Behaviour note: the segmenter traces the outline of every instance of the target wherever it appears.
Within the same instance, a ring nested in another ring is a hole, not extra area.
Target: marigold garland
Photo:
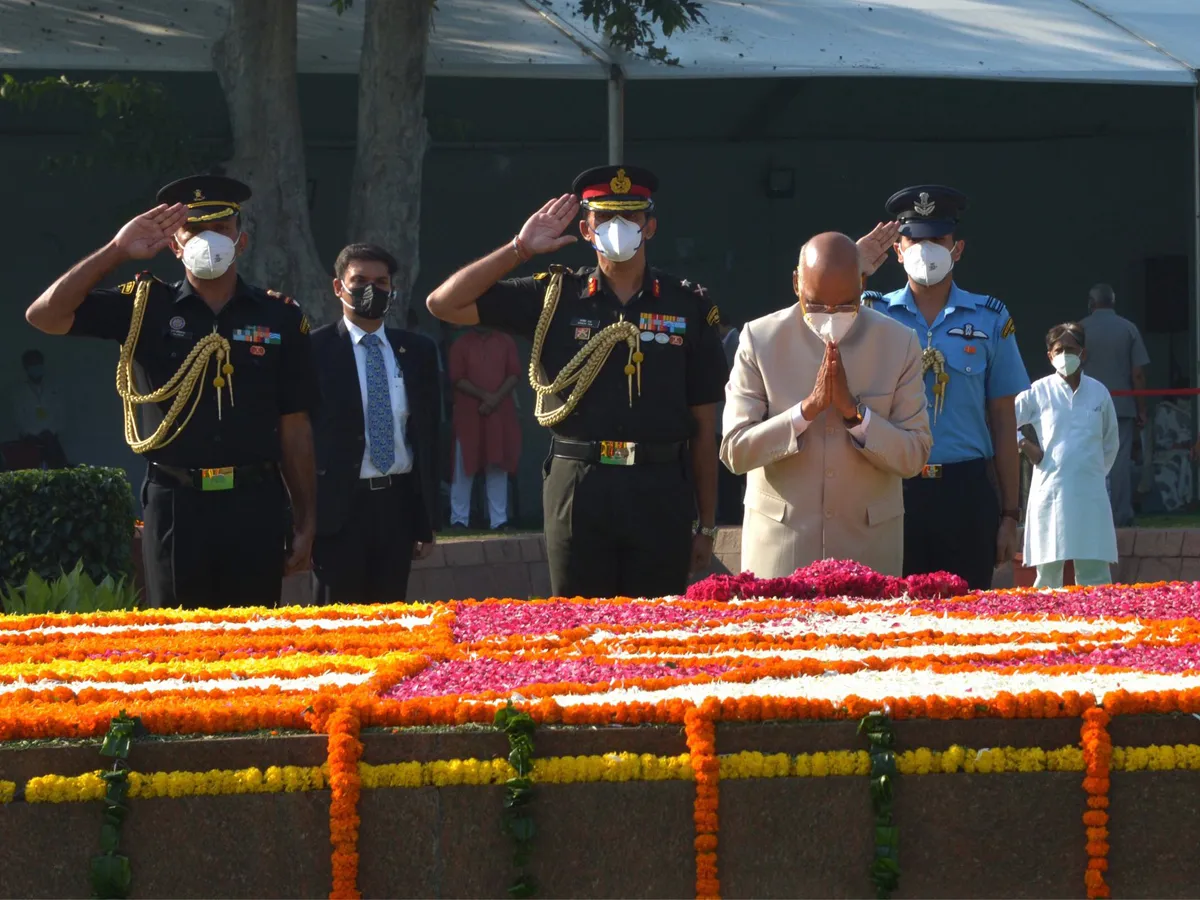
[[[1110,765],[1113,754],[1108,727],[1110,716],[1105,710],[1098,707],[1085,711],[1081,733],[1085,770],[1083,788],[1088,795],[1088,810],[1083,816],[1087,839],[1088,868],[1084,875],[1088,898],[1106,898],[1110,896],[1110,890],[1104,875],[1108,867],[1108,817],[1110,778]]]
[[[715,727],[712,716],[719,708],[713,701],[700,708],[690,707],[684,717],[686,738],[696,785],[694,809],[696,868],[696,900],[719,900],[720,894],[717,859],[718,831],[718,803],[720,768],[715,745]]]
[[[329,785],[331,790],[330,811],[330,839],[333,847],[332,858],[333,885],[330,895],[331,900],[358,900],[360,894],[357,888],[358,860],[358,829],[360,822],[358,807],[361,785],[358,767],[363,748],[359,739],[360,721],[357,711],[349,707],[339,707],[328,718],[326,725],[329,737],[328,748]]]

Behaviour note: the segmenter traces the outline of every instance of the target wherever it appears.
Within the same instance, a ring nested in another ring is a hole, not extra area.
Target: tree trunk
[[[424,114],[425,68],[432,7],[430,0],[366,0],[360,72],[357,143],[348,230],[348,240],[376,243],[390,251],[400,264],[393,282],[400,295],[387,316],[393,324],[402,325],[419,268],[419,233],[423,159],[428,139]]]
[[[239,264],[239,271],[248,281],[295,297],[315,326],[331,319],[333,307],[330,275],[320,263],[310,225],[305,155],[297,88],[297,0],[232,0],[227,30],[213,48],[214,64],[228,105],[233,137],[234,156],[224,167],[227,174],[246,182],[254,193],[243,212],[242,225],[252,238],[245,264]]]

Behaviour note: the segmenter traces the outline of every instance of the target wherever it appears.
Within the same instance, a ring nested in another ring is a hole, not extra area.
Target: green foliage
[[[508,890],[509,897],[526,898],[536,895],[536,885],[532,876],[527,870],[532,854],[532,844],[536,831],[530,808],[533,797],[533,784],[529,777],[533,770],[533,735],[536,725],[528,713],[516,710],[510,701],[506,706],[497,710],[494,719],[495,726],[503,730],[508,737],[510,746],[509,762],[517,773],[517,777],[508,780],[505,785],[502,821],[502,832],[512,838],[514,845],[513,863],[520,871]]]
[[[64,75],[25,80],[4,73],[0,78],[0,99],[14,104],[21,110],[51,109],[57,113],[83,113],[90,124],[78,143],[80,150],[46,157],[42,167],[49,171],[91,169],[101,164],[140,173],[157,182],[165,175],[202,169],[223,156],[223,148],[204,148],[176,111],[171,99],[161,84],[132,77],[125,79],[113,76],[101,81],[75,81]]]
[[[122,826],[129,809],[125,802],[129,789],[127,760],[134,738],[143,736],[145,732],[139,717],[129,718],[123,709],[119,716],[112,719],[110,728],[101,745],[100,754],[114,760],[112,770],[102,774],[106,787],[100,842],[101,854],[91,859],[89,871],[93,897],[103,900],[123,900],[129,896],[132,883],[132,873],[129,858],[118,853]]]
[[[627,52],[641,51],[647,58],[670,65],[678,65],[678,58],[669,56],[667,48],[656,43],[653,28],[657,24],[666,38],[705,19],[701,11],[702,4],[693,0],[579,0],[578,11],[583,17],[590,20],[594,28],[603,33],[611,45]],[[329,0],[329,5],[340,15],[352,7],[354,0]]]
[[[24,470],[0,473],[0,584],[23,584],[31,571],[44,580],[53,580],[82,560],[82,569],[93,582],[101,583],[108,575],[119,581],[133,577],[132,542],[135,524],[131,490],[124,470],[114,468],[80,467],[62,470]]]
[[[875,818],[874,835],[874,857],[868,871],[876,890],[876,897],[885,900],[897,889],[899,880],[898,845],[899,829],[893,824],[893,786],[897,771],[894,750],[894,733],[887,713],[873,712],[861,719],[857,733],[866,736],[869,744],[870,768],[870,797]]]
[[[669,56],[666,47],[655,43],[653,27],[657,23],[665,38],[704,20],[702,4],[693,0],[579,0],[579,14],[591,21],[593,27],[602,32],[613,46],[628,52],[639,50],[650,59],[670,65],[678,65],[678,58]]]
[[[105,612],[136,609],[140,592],[125,575],[116,581],[108,574],[98,585],[84,572],[81,560],[72,571],[50,581],[45,580],[34,571],[30,571],[24,584],[14,587],[7,584],[0,588],[0,601],[6,614],[28,614]]]

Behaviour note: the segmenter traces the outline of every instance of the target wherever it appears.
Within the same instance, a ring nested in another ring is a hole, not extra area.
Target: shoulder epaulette
[[[884,295],[877,291],[863,291],[861,298],[862,304],[873,310],[876,303],[880,303],[884,301]]]
[[[298,302],[292,297],[284,295],[280,292],[270,289],[266,289],[265,291],[267,295],[275,299],[284,301],[284,303],[299,307]]]
[[[1006,314],[1007,310],[1004,304],[994,297],[990,296],[984,301],[985,308],[997,314]]]
[[[137,288],[138,284],[144,281],[157,282],[161,283],[161,280],[148,271],[141,271],[135,276],[134,280],[118,285],[117,289],[123,294],[133,294]]]
[[[536,281],[540,281],[544,280],[549,277],[549,272],[539,272],[534,275],[533,278]]]

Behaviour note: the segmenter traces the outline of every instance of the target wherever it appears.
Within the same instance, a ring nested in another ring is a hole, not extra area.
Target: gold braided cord
[[[563,273],[558,271],[552,274],[545,292],[542,310],[535,329],[529,367],[529,382],[536,395],[535,418],[540,425],[550,427],[566,419],[575,409],[600,372],[615,346],[623,342],[629,346],[629,360],[625,368],[630,387],[630,405],[633,397],[633,375],[637,374],[639,396],[640,392],[642,353],[638,350],[639,330],[633,323],[622,320],[606,327],[595,334],[560,371],[550,385],[542,384],[539,373],[543,344],[556,310],[562,287]],[[561,407],[551,412],[544,412],[544,401],[547,396],[560,392],[569,387],[573,388]]]
[[[198,406],[202,393],[202,382],[212,357],[216,357],[218,373],[213,380],[217,393],[219,416],[221,392],[228,378],[230,404],[233,405],[232,378],[233,368],[229,360],[231,348],[228,340],[215,332],[204,337],[193,347],[178,370],[166,384],[149,394],[136,394],[133,372],[134,351],[139,338],[152,283],[150,278],[139,281],[134,297],[129,333],[121,347],[116,374],[116,387],[123,404],[125,439],[135,453],[159,449],[171,443],[187,425]],[[173,397],[173,402],[157,429],[148,437],[143,439],[138,436],[135,406],[161,402]],[[186,416],[173,433],[167,436],[190,399],[192,404]]]

